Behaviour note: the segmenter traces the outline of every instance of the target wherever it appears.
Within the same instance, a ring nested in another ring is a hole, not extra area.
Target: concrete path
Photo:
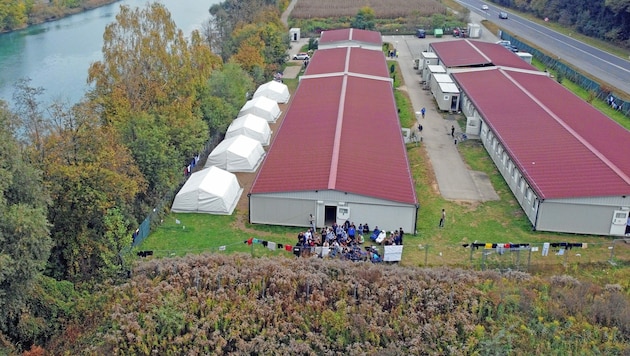
[[[489,178],[483,172],[474,172],[470,170],[460,156],[455,140],[451,135],[451,126],[455,126],[455,136],[462,131],[455,120],[455,115],[446,115],[438,110],[434,99],[428,90],[423,90],[420,80],[420,76],[413,67],[413,58],[419,57],[420,53],[428,48],[429,43],[436,41],[461,40],[448,36],[441,39],[432,38],[419,39],[414,36],[406,36],[383,36],[383,41],[393,43],[398,52],[398,60],[410,99],[415,112],[420,112],[422,107],[426,108],[425,119],[416,114],[417,122],[423,126],[422,137],[422,147],[426,149],[434,170],[440,193],[447,200],[479,201],[498,200],[499,198],[491,184]]]

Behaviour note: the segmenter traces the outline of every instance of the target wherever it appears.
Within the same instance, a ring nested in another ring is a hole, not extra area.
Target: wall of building
[[[482,120],[480,138],[484,146],[530,222],[533,228],[539,231],[543,231],[598,235],[610,235],[612,218],[615,211],[621,209],[630,209],[630,197],[586,197],[567,199],[554,199],[540,200],[520,171],[516,166],[494,134]]]
[[[326,207],[349,208],[348,220],[354,222],[357,226],[361,223],[368,223],[372,229],[375,225],[390,230],[395,230],[401,227],[408,232],[413,232],[415,228],[417,210],[416,206],[366,197],[334,191],[322,191],[318,192],[291,192],[272,194],[253,194],[249,195],[250,205],[250,222],[254,223],[289,226],[308,226],[310,213],[314,215],[317,227],[322,227],[326,225],[325,216]]]
[[[580,204],[571,203],[567,201],[557,200],[556,201],[548,200],[540,204],[540,212],[537,224],[537,230],[597,235],[609,235],[610,231],[612,218],[616,207],[602,205]]]
[[[536,221],[539,199],[520,171],[515,165],[495,135],[485,123],[481,120],[481,131],[480,138],[485,148],[509,187],[516,199],[533,226]]]

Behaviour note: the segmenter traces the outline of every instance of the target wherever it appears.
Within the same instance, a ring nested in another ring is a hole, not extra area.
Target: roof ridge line
[[[499,71],[518,88],[522,91],[557,122],[590,151],[623,180],[628,184],[630,184],[630,177],[628,176],[610,160],[580,135],[569,125],[565,122],[520,84],[503,69]]]
[[[336,189],[336,185],[339,162],[340,149],[341,141],[341,135],[343,123],[343,116],[345,105],[348,75],[344,75],[342,81],[339,106],[337,117],[334,140],[333,143],[333,148],[330,171],[328,185],[328,189],[332,190]]]
[[[491,59],[485,55],[486,54],[482,51],[469,40],[465,38],[465,42],[468,44],[485,59],[486,59],[488,63],[493,63]]]

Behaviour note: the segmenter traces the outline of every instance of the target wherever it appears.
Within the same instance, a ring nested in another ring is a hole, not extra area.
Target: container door
[[[613,215],[612,222],[610,230],[610,235],[616,235],[621,236],[625,235],[628,218],[630,210],[615,210]]]

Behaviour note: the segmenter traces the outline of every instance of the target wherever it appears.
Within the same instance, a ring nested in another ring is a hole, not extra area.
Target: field
[[[429,16],[437,13],[446,14],[446,7],[437,0],[395,0],[389,1],[379,0],[357,1],[341,1],[329,0],[311,1],[299,0],[291,13],[291,17],[301,19],[320,18],[341,17],[345,16],[354,17],[360,8],[368,6],[374,10],[375,18],[385,18],[390,19],[406,17],[412,14],[422,16]]]

